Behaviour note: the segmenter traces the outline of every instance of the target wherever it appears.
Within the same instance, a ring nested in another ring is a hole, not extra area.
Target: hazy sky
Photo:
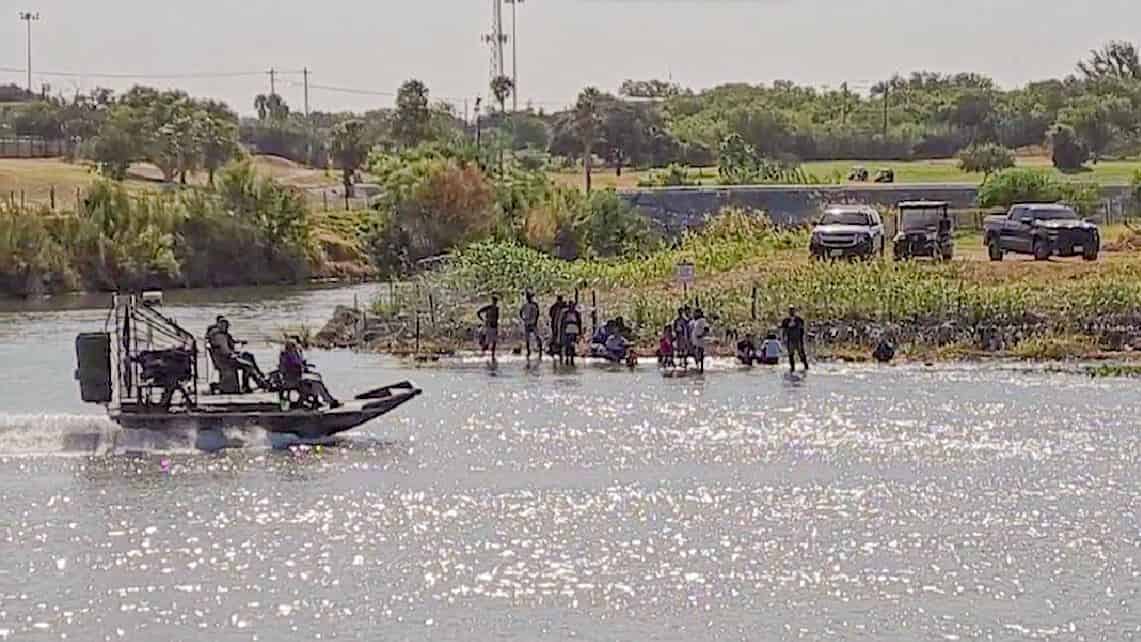
[[[783,78],[807,84],[836,86],[846,80],[859,89],[892,73],[924,69],[943,72],[972,71],[988,74],[1005,86],[1068,74],[1085,51],[1111,39],[1141,39],[1141,3],[1137,0],[603,0],[525,0],[518,10],[520,100],[553,109],[568,103],[586,83],[614,92],[624,78],[668,77],[697,89],[727,81],[768,82]],[[294,0],[198,0],[191,2],[144,0],[14,0],[0,24],[0,67],[24,69],[25,25],[16,18],[19,10],[39,11],[42,20],[34,24],[34,71],[140,74],[228,73],[311,68],[313,84],[391,93],[409,76],[424,80],[435,97],[452,99],[462,109],[463,98],[487,93],[489,50],[479,37],[490,29],[492,0],[341,0],[331,3]],[[142,84],[183,87],[193,94],[221,97],[243,112],[251,111],[252,95],[269,90],[265,74],[227,78],[139,79]],[[358,95],[313,89],[312,108],[330,110],[389,105],[392,97]],[[103,86],[126,88],[133,80],[36,76],[35,83],[50,82],[54,91]],[[283,75],[277,89],[297,108],[301,107],[300,75]],[[0,81],[23,82],[23,73],[0,71]],[[504,16],[509,30],[510,6]]]

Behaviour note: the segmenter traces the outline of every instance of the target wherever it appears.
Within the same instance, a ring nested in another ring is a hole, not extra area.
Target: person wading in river
[[[563,295],[558,295],[555,301],[549,309],[549,319],[551,331],[550,348],[550,355],[560,361],[562,360],[562,339],[561,335],[562,321],[561,317],[566,308],[566,304]]]
[[[688,306],[678,309],[678,317],[673,321],[674,343],[674,352],[675,360],[680,357],[681,362],[681,366],[684,370],[688,365],[688,359],[691,349],[689,337],[690,331],[690,323]]]
[[[478,311],[477,315],[484,325],[484,344],[491,352],[491,361],[496,360],[500,311],[498,296],[494,295],[491,298],[491,303]]]
[[[797,356],[799,356],[806,372],[809,368],[805,348],[805,321],[799,316],[795,307],[789,307],[789,315],[781,324],[789,356],[791,372],[795,373]]]
[[[561,320],[560,335],[562,339],[562,354],[567,364],[574,366],[578,340],[582,333],[582,317],[576,305],[568,304],[560,316]]]
[[[540,362],[543,350],[542,341],[537,331],[537,327],[540,314],[539,306],[534,300],[534,294],[528,291],[525,295],[525,302],[521,307],[519,313],[519,318],[522,323],[524,334],[526,359],[531,359],[531,342],[532,336],[535,340]]]

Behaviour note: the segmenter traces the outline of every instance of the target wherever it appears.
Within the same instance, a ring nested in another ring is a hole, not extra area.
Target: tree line
[[[434,101],[424,83],[412,79],[400,86],[395,105],[360,113],[298,113],[279,95],[259,95],[253,100],[254,116],[240,119],[230,106],[176,92],[137,87],[118,96],[104,89],[71,98],[32,96],[14,87],[0,88],[0,99],[15,101],[0,105],[0,133],[80,140],[79,154],[97,163],[108,176],[120,177],[131,162],[145,160],[158,165],[167,180],[183,179],[192,170],[213,171],[237,154],[239,146],[313,165],[342,167],[347,183],[373,147],[390,151],[428,143],[473,140],[490,149],[509,152],[531,166],[592,166],[603,165],[619,172],[628,167],[707,166],[731,161],[728,174],[753,179],[780,175],[780,170],[808,160],[910,160],[965,155],[964,163],[983,171],[998,169],[1007,161],[1002,151],[1036,146],[1050,151],[1058,168],[1073,170],[1108,156],[1129,155],[1141,150],[1141,60],[1133,43],[1111,42],[1076,63],[1074,72],[1064,78],[1036,81],[1015,89],[1002,89],[989,77],[973,73],[943,74],[921,71],[884,80],[864,95],[847,88],[823,90],[786,81],[758,85],[728,84],[698,92],[662,80],[627,80],[614,95],[588,86],[570,108],[549,112],[528,108],[514,113],[505,107],[514,89],[509,78],[494,78],[489,88],[495,102],[468,119],[446,102]]]

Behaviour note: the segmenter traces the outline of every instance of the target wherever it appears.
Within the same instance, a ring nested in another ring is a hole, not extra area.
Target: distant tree
[[[280,95],[275,93],[267,95],[262,94],[255,97],[255,108],[258,114],[258,120],[263,121],[269,120],[277,122],[284,121],[289,115],[290,109],[287,103]]]
[[[506,101],[514,91],[514,83],[510,77],[504,75],[500,75],[491,80],[490,86],[491,92],[500,106],[500,113],[506,113],[505,105]]]
[[[1124,41],[1111,41],[1099,50],[1092,50],[1089,57],[1077,64],[1078,71],[1088,80],[1120,79],[1141,80],[1141,58],[1135,45]]]
[[[1015,160],[1012,152],[1006,148],[995,143],[974,144],[962,151],[959,156],[959,166],[962,171],[970,173],[984,173],[983,183],[987,182],[991,175],[1002,170],[1014,167]]]
[[[592,185],[591,179],[593,148],[597,141],[601,122],[599,111],[599,104],[603,94],[595,87],[587,87],[579,95],[573,111],[574,128],[583,151],[583,157],[586,193],[590,193]]]
[[[651,99],[664,99],[682,95],[683,89],[679,84],[655,79],[649,80],[636,80],[626,79],[619,88],[619,94],[625,97]]]
[[[1052,160],[1055,167],[1063,171],[1079,171],[1089,157],[1089,153],[1072,126],[1062,123],[1057,123],[1051,129],[1048,135],[1048,140],[1052,150]]]
[[[98,135],[94,138],[90,153],[91,160],[95,162],[99,172],[106,178],[118,181],[125,180],[131,164],[138,156],[138,140],[120,118],[111,117],[101,126]]]
[[[393,137],[398,144],[407,147],[411,147],[429,139],[432,115],[429,105],[429,93],[427,87],[419,80],[412,79],[403,83],[398,90],[396,101],[396,109],[393,117],[392,128]]]
[[[238,140],[238,117],[223,103],[212,101],[200,102],[199,131],[203,168],[208,172],[208,184],[213,185],[216,172],[242,153]]]
[[[371,146],[366,137],[367,130],[364,122],[360,120],[350,120],[339,124],[333,129],[331,151],[333,158],[342,171],[342,179],[347,199],[352,194],[353,188],[353,176],[364,164],[367,160]]]
[[[1088,94],[1077,99],[1069,106],[1059,112],[1059,120],[1072,128],[1096,164],[1101,157],[1125,130],[1133,127],[1134,113],[1129,99],[1122,97],[1103,96]]]

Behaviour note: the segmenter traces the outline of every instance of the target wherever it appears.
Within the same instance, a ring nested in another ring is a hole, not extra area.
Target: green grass
[[[836,175],[846,178],[852,167],[863,166],[873,175],[880,168],[894,169],[897,184],[912,184],[981,183],[982,174],[970,174],[959,171],[957,159],[937,159],[919,161],[863,161],[859,160],[827,161],[814,161],[803,164],[803,170],[823,180]],[[1094,182],[1104,185],[1129,185],[1134,172],[1141,169],[1141,159],[1104,161],[1089,165],[1086,171],[1074,173],[1062,173],[1055,169],[1047,156],[1019,157],[1016,166],[1047,170],[1064,179]],[[652,171],[625,170],[619,178],[612,169],[600,169],[593,174],[593,185],[599,188],[636,189],[640,180],[647,178]],[[561,184],[579,187],[583,186],[583,177],[581,170],[553,172],[552,177]],[[690,168],[691,174],[699,174],[702,185],[717,185],[717,167]]]

